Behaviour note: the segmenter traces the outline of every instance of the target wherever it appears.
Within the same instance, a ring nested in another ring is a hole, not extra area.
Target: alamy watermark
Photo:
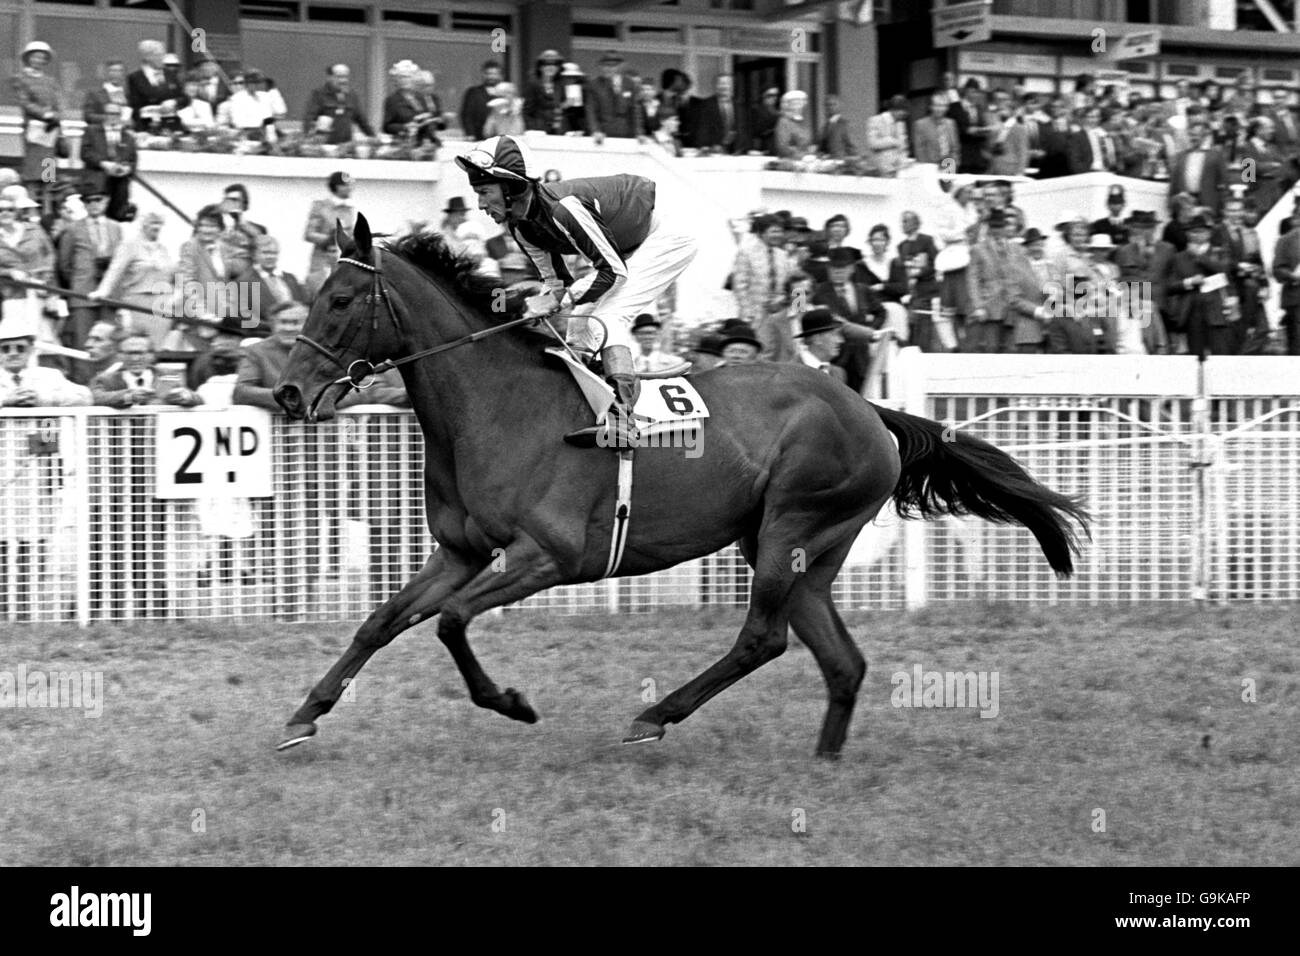
[[[979,708],[981,719],[997,718],[999,711],[999,671],[938,672],[925,671],[920,663],[914,665],[911,672],[897,671],[890,677],[894,688],[891,694],[891,704],[896,708]]]
[[[88,719],[102,717],[104,694],[103,671],[56,671],[30,670],[22,663],[14,671],[0,670],[0,709],[80,709]]]
[[[159,281],[152,290],[154,297],[153,312],[158,318],[169,319],[177,316],[218,321],[223,317],[238,318],[240,329],[257,329],[261,319],[261,283],[253,281],[201,281],[186,279],[178,273],[171,282]]]

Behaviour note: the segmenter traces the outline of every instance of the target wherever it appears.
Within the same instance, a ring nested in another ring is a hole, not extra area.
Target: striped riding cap
[[[508,134],[490,138],[478,144],[465,155],[456,157],[456,164],[467,173],[472,187],[497,182],[503,185],[514,183],[528,184],[539,179],[531,152],[526,145]]]

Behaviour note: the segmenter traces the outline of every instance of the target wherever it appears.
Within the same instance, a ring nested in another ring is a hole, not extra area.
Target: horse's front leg
[[[290,719],[285,736],[276,749],[283,750],[305,741],[316,733],[316,719],[330,711],[340,698],[347,682],[353,678],[375,652],[389,643],[404,630],[438,613],[446,599],[479,571],[483,563],[464,558],[443,546],[434,553],[424,567],[395,595],[371,614],[358,630],[349,646],[325,676],[313,687],[305,701]]]
[[[464,678],[472,700],[477,705],[523,722],[534,723],[539,719],[520,691],[511,688],[501,691],[482,669],[467,641],[466,630],[471,619],[486,610],[519,600],[562,581],[563,576],[552,556],[530,538],[522,536],[511,543],[497,559],[444,602],[438,625],[438,635],[450,652]]]

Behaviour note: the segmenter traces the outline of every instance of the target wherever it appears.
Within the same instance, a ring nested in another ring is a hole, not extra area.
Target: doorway
[[[739,151],[744,152],[754,148],[751,113],[762,103],[762,90],[773,87],[785,92],[786,86],[786,60],[781,57],[747,57],[737,55],[735,59],[735,86],[736,118],[738,138],[741,145]]]

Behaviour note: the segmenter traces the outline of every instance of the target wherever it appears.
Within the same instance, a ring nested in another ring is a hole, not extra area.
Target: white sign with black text
[[[271,471],[271,415],[264,410],[251,407],[235,407],[227,409],[207,411],[200,409],[159,413],[156,417],[156,499],[189,499],[223,497],[268,497],[273,494]]]

